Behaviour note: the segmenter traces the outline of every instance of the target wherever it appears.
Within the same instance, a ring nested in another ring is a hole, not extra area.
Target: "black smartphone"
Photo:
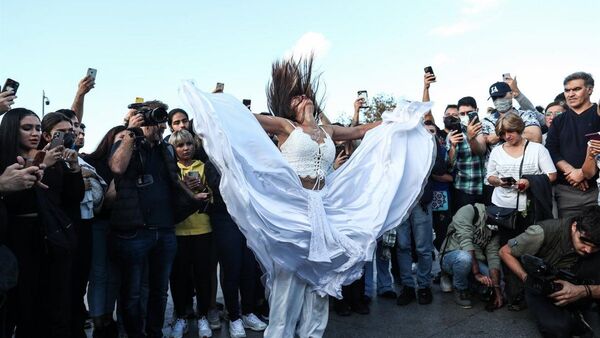
[[[217,82],[216,87],[216,91],[223,92],[224,88],[224,83]]]
[[[472,111],[467,114],[469,118],[469,122],[476,121],[473,123],[479,123],[478,111]]]
[[[435,76],[434,72],[431,66],[428,66],[424,68],[424,72],[426,73],[430,73],[430,74]]]
[[[13,93],[15,96],[19,87],[19,83],[16,81],[9,78],[7,78],[4,85],[3,90],[4,91],[2,92],[11,90],[15,93]]]
[[[515,185],[517,183],[515,179],[516,178],[510,177],[503,177],[499,179],[505,183],[512,185]]]
[[[243,99],[242,101],[243,105],[247,107],[250,111],[251,109],[251,100],[249,99]]]
[[[593,140],[600,141],[600,132],[598,132],[594,133],[586,134],[585,137],[589,140]]]
[[[368,108],[368,94],[366,90],[361,90],[357,92],[358,98],[363,100],[363,102],[361,106],[361,108]]]
[[[64,133],[60,131],[56,131],[53,135],[52,139],[50,143],[49,149],[53,149],[64,144]]]

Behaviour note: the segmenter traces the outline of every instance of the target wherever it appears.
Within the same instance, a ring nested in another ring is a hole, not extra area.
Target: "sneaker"
[[[197,326],[198,324],[198,336],[201,338],[207,338],[212,337],[212,331],[209,322],[206,317],[203,317],[198,320]]]
[[[397,294],[393,291],[392,290],[388,290],[378,295],[380,297],[388,299],[395,299],[397,298]]]
[[[182,338],[188,331],[188,327],[187,320],[182,318],[179,318],[172,324],[170,337],[175,338]]]
[[[217,330],[221,328],[221,324],[219,310],[217,309],[212,309],[210,310],[209,310],[207,315],[206,317],[209,323],[212,330]]]
[[[417,293],[418,295],[418,302],[420,305],[424,305],[431,304],[433,299],[432,295],[431,288],[421,288],[423,289],[418,289]]]
[[[246,337],[246,333],[245,332],[243,323],[241,318],[233,322],[229,321],[229,333],[231,338],[239,338]]]
[[[351,315],[351,310],[350,306],[344,299],[340,300],[335,299],[337,300],[334,300],[334,308],[337,315],[345,317]]]
[[[404,286],[400,294],[397,299],[397,305],[398,305],[402,306],[407,305],[416,299],[415,289],[411,287]]]
[[[247,315],[242,315],[241,317],[243,325],[244,328],[248,328],[254,331],[263,331],[267,328],[267,324],[260,320],[255,314],[251,313]]]
[[[467,290],[455,290],[454,293],[454,302],[463,308],[468,309],[472,308],[471,296],[470,295]]]
[[[440,279],[440,287],[442,292],[447,293],[452,292],[453,290],[452,281],[451,276],[445,273],[442,273]]]

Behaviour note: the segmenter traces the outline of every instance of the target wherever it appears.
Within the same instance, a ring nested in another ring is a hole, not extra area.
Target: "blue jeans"
[[[108,220],[98,219],[92,225],[92,256],[89,283],[87,296],[89,307],[89,312],[91,317],[98,317],[104,315],[112,315],[114,310],[118,292],[120,280],[118,268],[108,257],[107,243],[109,223]]]
[[[375,256],[372,262],[365,263],[365,294],[370,297],[373,296],[374,285],[373,276],[373,267],[375,266],[377,279],[376,283],[377,293],[379,295],[389,291],[394,291],[392,283],[392,276],[390,272],[390,264],[391,260],[382,258],[383,245],[378,240]]]
[[[414,238],[418,257],[417,268],[417,282],[418,288],[429,288],[431,284],[431,279],[433,244],[433,232],[431,202],[424,206],[417,204],[413,209],[407,220],[399,225],[397,229],[397,257],[401,283],[403,286],[415,288],[415,282],[412,276],[412,258],[411,253],[412,249],[411,238],[411,234]]]
[[[469,280],[471,275],[472,263],[472,257],[470,252],[462,250],[454,250],[444,254],[442,264],[442,270],[447,273],[453,275],[453,285],[456,290],[465,290],[469,289]],[[484,263],[478,260],[479,270],[482,275],[489,276],[489,271],[488,266]]]
[[[123,232],[116,232],[111,234],[113,253],[121,272],[121,301],[123,305],[123,323],[129,338],[146,337],[162,337],[162,330],[167,300],[168,283],[172,265],[176,253],[177,243],[174,228],[162,228],[160,229],[142,229]],[[149,293],[146,319],[143,315],[141,295],[144,275],[144,269],[147,262]],[[144,322],[146,327],[144,336]]]

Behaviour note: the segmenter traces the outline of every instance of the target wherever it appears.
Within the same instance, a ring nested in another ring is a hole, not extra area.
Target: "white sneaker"
[[[210,311],[209,309],[207,316],[206,316],[212,330],[217,330],[221,328],[221,324],[219,310],[217,309],[211,309]]]
[[[440,279],[440,285],[441,291],[445,293],[449,293],[453,291],[452,281],[450,275],[446,274],[447,273],[442,273]]]
[[[178,318],[172,325],[170,337],[175,338],[182,338],[188,331],[188,327],[187,320],[182,318]]]
[[[206,317],[202,317],[202,318],[198,320],[198,334],[200,338],[207,338],[212,337],[212,331],[209,322]]]
[[[246,337],[246,333],[244,327],[244,325],[242,319],[237,319],[237,320],[233,322],[229,321],[229,333],[231,338],[239,338]]]
[[[248,328],[254,331],[263,331],[267,328],[267,324],[260,320],[255,314],[251,313],[250,314],[241,316],[244,328]]]

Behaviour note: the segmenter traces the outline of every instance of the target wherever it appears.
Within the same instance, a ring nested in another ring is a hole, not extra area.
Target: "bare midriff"
[[[318,179],[320,178],[303,177],[299,177],[301,181],[303,187],[310,190],[321,190],[325,185],[325,180],[324,178]]]

